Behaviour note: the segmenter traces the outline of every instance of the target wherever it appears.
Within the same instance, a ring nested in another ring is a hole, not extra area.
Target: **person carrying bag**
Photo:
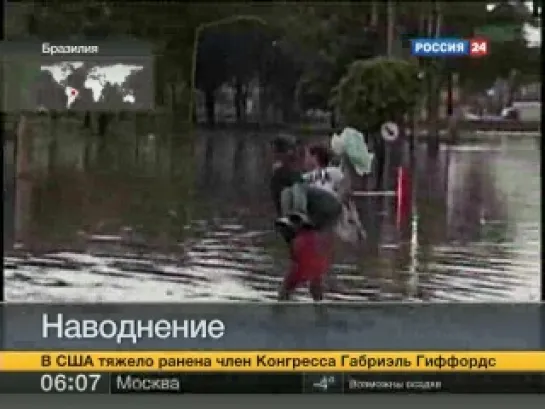
[[[337,236],[345,243],[356,244],[364,240],[366,235],[359,216],[356,205],[352,197],[352,177],[362,177],[371,173],[374,158],[374,154],[370,152],[367,145],[363,134],[355,129],[347,126],[340,134],[334,134],[331,139],[331,148],[334,154],[341,159],[340,168],[344,176],[343,180],[339,186],[338,193],[341,198],[342,204],[341,215],[334,229]]]

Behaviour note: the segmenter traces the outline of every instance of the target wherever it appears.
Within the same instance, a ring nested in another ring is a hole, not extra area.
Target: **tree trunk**
[[[435,38],[439,38],[441,36],[442,24],[442,19],[441,4],[439,0],[435,0],[434,3],[433,13],[435,29]]]
[[[205,91],[205,98],[206,118],[207,124],[210,126],[214,126],[216,122],[215,103],[215,90],[213,90],[209,89]]]
[[[30,205],[32,196],[33,184],[31,176],[30,178],[31,166],[32,133],[29,130],[27,118],[25,114],[21,115],[16,128],[15,151],[15,186],[14,199],[14,242],[20,242],[25,244],[30,237]]]
[[[164,74],[163,61],[164,57],[157,57],[156,68],[154,71],[155,75],[154,81],[155,89],[155,101],[159,106],[163,106],[165,102],[165,92],[164,79],[165,75]]]
[[[242,83],[238,78],[235,81],[235,96],[234,100],[236,117],[236,122],[239,123],[243,123],[244,95]]]
[[[91,129],[91,115],[90,111],[85,111],[82,127],[84,129]]]
[[[192,125],[196,125],[198,123],[197,108],[195,103],[191,103],[193,104],[190,104]]]
[[[248,104],[249,86],[245,86],[242,88],[241,105],[241,114],[242,120],[243,122],[247,122],[248,118],[247,116],[248,112]]]
[[[507,94],[505,106],[510,108],[513,104],[515,97],[516,94],[518,90],[518,74],[517,70],[513,69],[510,74],[508,81]]]
[[[438,154],[439,148],[439,140],[440,138],[438,126],[438,120],[441,86],[438,76],[439,76],[438,67],[436,62],[432,61],[429,67],[428,74],[428,126],[428,154],[434,157]],[[431,4],[428,25],[428,36],[436,38],[440,37],[441,27],[441,15],[440,2],[437,0],[433,0]]]
[[[382,189],[386,175],[387,171],[386,166],[386,143],[380,134],[376,134],[373,139],[374,141],[374,146],[376,165],[377,176],[375,182],[374,190],[378,191]]]
[[[453,115],[454,107],[454,94],[453,74],[449,67],[447,67],[447,91],[446,102],[447,106],[446,111],[447,117],[449,118]]]
[[[386,49],[387,56],[392,57],[393,55],[393,48],[395,33],[395,7],[394,0],[387,0],[387,51]]]
[[[102,137],[106,135],[108,128],[112,118],[112,115],[108,113],[100,113],[98,117],[98,135]]]
[[[336,129],[338,124],[337,117],[337,113],[335,109],[332,109],[330,113],[330,127],[334,130]]]
[[[372,28],[376,28],[378,26],[379,14],[379,8],[378,1],[374,0],[375,1],[371,1],[371,8],[370,19],[369,23]]]
[[[171,108],[172,112],[176,112],[178,103],[177,102],[177,85],[174,81],[169,84],[170,92],[170,100]]]
[[[418,31],[418,35],[424,36],[426,32],[426,16],[424,12],[422,11],[419,15]]]
[[[264,86],[260,86],[259,104],[260,120],[260,124],[266,124],[268,121],[268,108],[269,104],[268,100],[269,94],[266,87]]]
[[[285,102],[283,102],[280,108],[282,117],[281,122],[283,124],[287,124],[292,123],[292,111],[290,106]]]

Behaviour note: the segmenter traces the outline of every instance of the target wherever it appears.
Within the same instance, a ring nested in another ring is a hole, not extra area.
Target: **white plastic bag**
[[[340,135],[334,134],[331,139],[331,149],[337,156],[346,155],[351,164],[358,175],[361,176],[371,173],[374,158],[374,154],[370,152],[366,143],[364,135],[356,129],[347,126]]]
[[[353,244],[355,245],[363,241],[366,237],[365,231],[362,226],[358,212],[353,201],[349,200],[347,203],[343,204],[342,214],[335,228],[335,233],[343,242]]]

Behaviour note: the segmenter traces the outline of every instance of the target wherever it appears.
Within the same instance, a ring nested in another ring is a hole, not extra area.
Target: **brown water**
[[[271,227],[272,211],[267,185],[270,166],[267,151],[267,135],[256,133],[198,133],[194,150],[178,141],[190,139],[182,132],[160,136],[124,137],[114,129],[104,142],[75,128],[61,136],[36,135],[32,149],[32,176],[18,185],[19,199],[14,220],[13,191],[8,177],[5,216],[4,242],[11,240],[10,221],[17,233],[17,247],[3,257],[7,299],[13,301],[205,301],[273,299],[286,267],[286,251]],[[441,301],[538,301],[541,281],[540,231],[541,225],[540,151],[534,140],[511,140],[503,138],[493,145],[443,147],[436,161],[427,160],[422,148],[417,151],[416,204],[410,227],[400,234],[396,229],[392,199],[359,199],[368,239],[362,248],[339,247],[328,287],[329,300],[356,301],[408,300]],[[10,160],[9,145],[4,157]],[[303,290],[297,296],[308,298]]]

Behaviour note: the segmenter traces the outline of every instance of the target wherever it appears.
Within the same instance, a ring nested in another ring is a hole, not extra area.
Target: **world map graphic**
[[[53,110],[87,111],[100,110],[145,110],[153,108],[153,80],[152,63],[145,60],[133,61],[104,61],[41,61],[37,63],[29,63],[19,67],[19,72],[12,70],[11,78],[17,79],[16,84],[11,86],[11,97],[7,102],[18,105],[15,109],[34,110],[38,111]]]
[[[131,104],[135,104],[134,90],[130,88],[126,82],[130,74],[134,72],[143,70],[143,66],[120,64],[108,66],[95,66],[90,68],[82,87],[91,91],[93,100],[96,103],[105,98],[104,91],[106,84],[117,86],[122,94],[122,101]],[[66,79],[76,70],[84,66],[84,62],[63,62],[63,63],[48,65],[42,65],[40,70],[49,72],[57,83],[65,88],[65,94],[67,98],[66,105],[67,110],[72,106],[80,95],[80,90],[70,86],[66,85]]]

